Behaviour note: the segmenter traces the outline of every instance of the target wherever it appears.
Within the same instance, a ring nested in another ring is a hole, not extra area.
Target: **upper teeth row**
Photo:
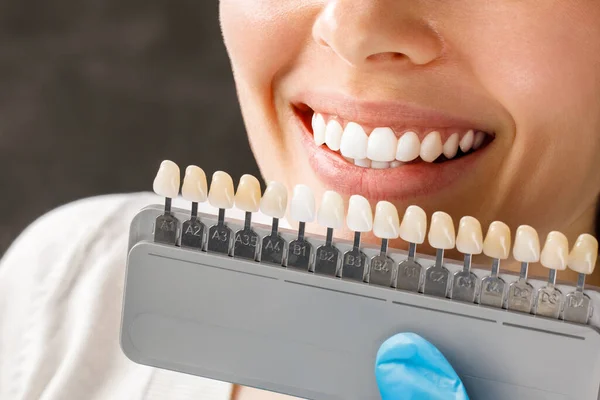
[[[347,123],[344,129],[337,119],[330,119],[327,123],[323,114],[315,113],[312,120],[312,126],[315,143],[319,146],[326,144],[329,149],[340,152],[344,157],[356,160],[368,160],[378,162],[391,162],[395,161],[406,162],[412,161],[419,157],[426,162],[433,162],[443,154],[446,158],[451,159],[456,156],[459,148],[464,152],[471,150],[476,150],[484,143],[486,133],[479,131],[456,132],[450,135],[443,144],[440,131],[433,131],[427,134],[421,142],[419,136],[413,131],[404,132],[399,139],[390,127],[377,127],[368,136],[363,127],[354,122]]]

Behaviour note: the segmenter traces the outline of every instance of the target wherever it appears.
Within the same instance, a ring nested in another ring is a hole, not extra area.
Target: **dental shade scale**
[[[287,205],[287,189],[282,185],[277,182],[270,182],[267,187],[263,196],[260,202],[260,209],[262,213],[272,218],[271,229],[270,234],[263,237],[261,248],[261,261],[281,266],[284,264],[284,258],[287,250],[286,243],[279,233],[279,220],[285,216]]]
[[[521,263],[521,268],[518,280],[509,285],[507,300],[507,309],[527,313],[531,312],[533,305],[533,295],[534,291],[532,286],[527,279],[529,263],[539,262],[540,256],[540,248],[539,237],[535,229],[526,225],[522,225],[517,228],[513,250],[513,258]]]
[[[233,256],[237,258],[242,258],[254,261],[257,257],[259,248],[259,243],[260,239],[258,234],[252,228],[252,214],[259,211],[261,196],[261,190],[259,180],[251,175],[246,174],[241,177],[234,199],[235,205],[239,209],[245,212],[245,217],[244,228],[235,233],[233,243]]]
[[[374,236],[381,239],[381,246],[378,254],[371,258],[367,276],[367,283],[388,287],[395,287],[397,276],[397,266],[393,259],[388,256],[388,241],[399,237],[399,219],[397,209],[392,203],[385,201],[379,201],[376,206],[373,227]]]
[[[191,209],[190,218],[183,223],[181,237],[181,247],[203,250],[206,228],[198,216],[198,203],[204,203],[207,199],[208,186],[205,172],[200,168],[196,166],[187,166],[181,191],[183,199],[191,202]]]
[[[337,193],[333,191],[326,191],[323,196],[317,215],[317,222],[323,227],[327,228],[326,238],[325,243],[317,248],[315,254],[315,260],[314,273],[323,275],[338,276],[339,260],[339,251],[333,243],[333,233],[334,229],[339,229],[343,226],[344,218],[344,203],[342,197]]]
[[[446,297],[448,291],[449,271],[444,264],[444,250],[454,249],[456,240],[453,220],[449,215],[443,212],[438,211],[432,215],[428,239],[430,245],[436,249],[436,260],[434,265],[426,269],[425,274],[425,279],[423,292],[426,294],[441,297]]]
[[[499,276],[501,260],[507,260],[510,254],[511,244],[511,235],[510,228],[502,222],[498,221],[494,221],[490,225],[483,244],[483,253],[488,257],[492,258],[491,275],[484,277],[481,282],[481,292],[479,298],[480,304],[499,308],[504,306],[506,295],[506,282]]]
[[[421,287],[423,266],[416,260],[416,249],[418,244],[424,243],[427,230],[427,217],[425,211],[419,207],[412,205],[407,208],[403,217],[399,230],[399,237],[409,244],[407,259],[401,262],[398,267],[398,271],[397,288],[415,292],[419,292]]]
[[[477,277],[471,270],[472,256],[481,254],[483,250],[483,238],[482,229],[479,221],[472,217],[466,216],[460,219],[458,233],[456,239],[456,247],[458,251],[464,254],[464,262],[463,270],[454,274],[450,297],[455,300],[463,301],[473,303],[476,297],[479,281]]]
[[[165,197],[164,209],[164,213],[156,218],[154,232],[154,241],[169,244],[174,244],[178,243],[180,223],[178,219],[172,214],[171,210],[172,198],[178,197],[180,182],[180,169],[173,161],[165,160],[161,164],[153,183],[153,189],[156,194]]]
[[[559,232],[553,231],[548,234],[540,258],[540,263],[545,267],[549,269],[548,283],[537,291],[536,300],[534,308],[534,314],[554,318],[558,318],[563,307],[564,301],[564,297],[561,291],[556,288],[556,272],[567,269],[567,262],[569,251],[568,240],[565,235]]]
[[[579,274],[576,290],[566,296],[566,301],[563,318],[568,321],[584,324],[588,323],[589,318],[592,316],[592,309],[590,297],[584,293],[585,276],[593,273],[597,261],[598,253],[598,240],[589,234],[581,234],[578,238],[569,255],[568,262],[568,267]]]
[[[367,199],[362,196],[356,195],[352,195],[349,200],[346,223],[349,229],[355,232],[352,250],[345,252],[342,259],[341,278],[351,280],[362,282],[364,281],[368,260],[366,255],[362,252],[360,244],[361,238],[361,234],[373,230],[373,215],[371,207]]]
[[[209,228],[207,243],[207,251],[229,255],[231,252],[231,240],[232,232],[225,222],[225,211],[234,207],[234,192],[233,181],[230,175],[222,171],[216,171],[213,175],[208,196],[209,203],[214,207],[219,209],[218,219],[217,223]]]
[[[305,239],[305,224],[314,221],[316,214],[315,198],[311,189],[305,185],[297,185],[294,189],[290,207],[291,219],[298,221],[298,229],[297,238],[289,243],[287,259],[286,264],[287,268],[296,269],[302,271],[308,271],[311,269],[312,257],[312,245],[309,241]]]

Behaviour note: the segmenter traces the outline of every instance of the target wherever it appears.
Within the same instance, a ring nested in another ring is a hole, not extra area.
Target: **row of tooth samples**
[[[459,150],[463,153],[478,150],[484,143],[488,135],[484,132],[471,130],[459,131],[448,131],[444,128],[425,133],[421,141],[418,133],[413,131],[402,132],[398,137],[391,127],[378,127],[372,130],[369,135],[362,126],[354,122],[349,122],[342,126],[343,121],[333,118],[327,119],[322,114],[314,113],[312,121],[313,137],[317,146],[325,145],[331,150],[339,153],[349,161],[360,167],[383,169],[396,167],[419,158],[426,162],[433,162],[443,155],[447,159],[451,159],[459,155]]]
[[[452,218],[443,211],[432,214],[428,232],[427,214],[417,206],[408,207],[401,222],[395,205],[381,200],[376,206],[374,216],[368,200],[358,195],[351,196],[346,213],[342,197],[334,191],[325,191],[318,212],[313,192],[305,185],[296,185],[289,203],[291,219],[299,223],[297,238],[287,243],[278,233],[279,219],[285,216],[288,205],[287,189],[279,182],[269,182],[262,197],[259,180],[250,175],[243,175],[235,192],[232,178],[225,172],[215,171],[209,191],[205,172],[195,165],[187,167],[181,191],[183,198],[192,203],[190,218],[182,224],[171,214],[171,199],[179,193],[179,167],[170,161],[163,161],[154,182],[154,191],[165,198],[165,212],[155,222],[154,241],[171,244],[181,243],[182,247],[204,250],[344,279],[410,291],[472,303],[477,302],[484,305],[586,324],[591,314],[591,300],[584,293],[585,277],[593,272],[598,254],[598,241],[589,234],[581,234],[570,251],[567,238],[561,232],[551,232],[547,237],[542,250],[537,232],[527,224],[518,227],[512,249],[513,258],[522,264],[519,278],[509,285],[499,276],[501,261],[509,258],[511,250],[511,230],[506,224],[496,221],[491,224],[484,239],[481,225],[477,219],[468,216],[461,218],[457,234]],[[556,286],[556,272],[568,268],[578,273],[579,277],[575,291],[565,296]],[[536,292],[528,280],[529,264],[538,262],[549,270],[547,284]],[[334,230],[341,229],[344,224],[355,233],[352,249],[342,255],[333,242]],[[325,243],[313,251],[312,244],[305,237],[305,224],[315,221],[327,229]],[[198,203],[207,201],[219,210],[218,222],[207,230],[197,215]],[[398,264],[388,255],[388,241],[398,237],[410,244],[407,258]],[[492,259],[491,274],[481,279],[471,272],[471,258],[482,253]],[[361,234],[371,231],[382,242],[379,254],[369,259],[361,249]],[[244,228],[234,234],[225,222],[225,212],[234,206],[246,212]],[[416,247],[426,241],[437,250],[435,264],[425,269],[416,258]],[[272,218],[271,233],[261,238],[252,228],[252,214],[259,211]],[[464,254],[463,269],[453,274],[444,266],[444,252],[454,248]]]

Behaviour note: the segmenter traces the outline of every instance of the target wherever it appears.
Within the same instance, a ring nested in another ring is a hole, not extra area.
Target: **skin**
[[[426,196],[418,194],[393,202],[401,213],[409,204],[418,204],[430,214],[441,209],[457,219],[467,214],[478,218],[485,230],[494,219],[505,222],[514,230],[523,223],[537,228],[542,246],[549,231],[562,231],[573,245],[579,233],[594,233],[600,188],[600,14],[600,3],[594,0],[493,0],[476,4],[466,0],[446,2],[431,0],[406,1],[390,0],[220,0],[222,31],[229,53],[250,142],[264,179],[281,181],[290,189],[299,182],[311,186],[318,200],[327,187],[309,165],[309,159],[292,119],[291,104],[293,97],[306,90],[325,90],[363,100],[400,100],[463,116],[489,126],[496,136],[469,176]],[[547,271],[537,264],[531,266],[530,274],[547,277]],[[503,267],[518,271],[518,262],[507,262]],[[559,279],[575,279],[572,272],[559,273]],[[390,242],[391,248],[405,248],[405,242]],[[372,196],[368,193],[373,204],[385,195]],[[336,236],[351,237],[349,232],[337,231]],[[597,273],[587,281],[600,284]],[[366,234],[365,241],[379,242]],[[319,227],[309,226],[310,230],[322,232]],[[421,245],[419,252],[432,252]],[[447,256],[462,259],[457,252]]]

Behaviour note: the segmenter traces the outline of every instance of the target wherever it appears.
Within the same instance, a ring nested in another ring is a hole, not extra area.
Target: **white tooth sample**
[[[321,226],[334,229],[338,229],[342,228],[344,220],[344,203],[342,198],[336,191],[326,191],[323,195],[322,200],[317,215],[317,221]]]
[[[260,182],[253,175],[246,174],[241,177],[235,196],[235,206],[239,209],[246,212],[258,212],[260,207],[261,193]]]
[[[411,204],[406,210],[400,225],[399,234],[400,238],[409,243],[422,244],[425,240],[427,229],[427,217],[425,211],[419,207]]]
[[[330,149],[337,152],[340,148],[341,140],[343,132],[342,126],[340,124],[337,120],[330,120],[327,124],[325,132],[325,142]]]
[[[301,184],[294,186],[292,198],[290,204],[290,217],[294,220],[300,222],[312,222],[315,218],[316,211],[315,198],[313,192],[308,186]]]
[[[360,167],[369,168],[371,167],[371,160],[367,159],[355,159],[354,162],[355,165]]]
[[[392,164],[388,162],[372,161],[370,167],[374,169],[385,169],[390,168],[390,164]]]
[[[598,240],[589,234],[583,234],[579,236],[568,257],[568,267],[572,270],[579,273],[588,275],[593,273],[597,259],[598,253]]]
[[[396,160],[403,162],[408,162],[412,161],[417,158],[420,154],[421,144],[417,134],[410,131],[403,134],[398,141],[396,152]]]
[[[394,132],[391,128],[383,128],[375,128],[368,137],[367,156],[371,161],[390,162],[395,160],[396,153],[398,142]]]
[[[231,209],[234,205],[234,185],[231,176],[225,172],[221,171],[216,171],[212,177],[208,198],[209,203],[215,208],[224,209]]]
[[[441,155],[443,151],[443,147],[440,133],[436,131],[429,133],[424,139],[421,144],[420,155],[421,159],[426,162],[433,162]]]
[[[324,118],[321,114],[315,113],[312,120],[312,126],[314,139],[317,146],[320,146],[325,143],[325,134],[326,126]]]
[[[460,138],[458,133],[454,133],[447,139],[443,146],[443,153],[446,158],[451,159],[455,157],[458,151],[459,143]]]
[[[515,237],[515,241],[513,249],[513,255],[514,259],[520,262],[533,263],[539,261],[540,255],[540,246],[539,237],[535,229],[526,225],[522,225],[518,227]]]
[[[463,137],[460,141],[459,146],[462,152],[465,153],[471,149],[474,143],[474,134],[473,130],[469,130]]]
[[[205,172],[197,166],[191,165],[186,168],[186,169],[182,187],[182,197],[186,200],[200,203],[206,201],[208,189],[207,180]]]
[[[404,163],[400,161],[395,160],[390,163],[390,168],[394,168],[404,165]]]
[[[472,254],[470,255],[480,254],[483,250],[483,235],[480,222],[476,219],[470,216],[466,216],[460,219],[458,232],[456,240],[456,247],[458,251],[464,254]]]
[[[350,196],[346,222],[349,229],[354,232],[368,232],[372,230],[373,226],[373,215],[371,207],[367,199],[362,196],[356,195]]]
[[[451,216],[446,213],[437,211],[432,215],[428,239],[429,243],[433,248],[446,250],[454,248],[456,238],[454,225]]]
[[[499,221],[495,221],[490,224],[483,245],[483,252],[487,257],[504,260],[508,258],[510,254],[511,242],[511,232],[509,227],[504,223]]]
[[[398,238],[400,229],[399,224],[399,216],[396,208],[392,203],[385,201],[379,201],[376,206],[373,228],[373,232],[375,236],[381,239],[393,239]]]
[[[540,257],[540,262],[544,267],[555,270],[564,270],[567,268],[567,264],[569,252],[568,241],[567,237],[563,234],[559,232],[553,231],[548,234]]]
[[[178,165],[169,160],[164,160],[160,165],[159,169],[153,183],[153,189],[156,194],[168,198],[174,198],[178,196],[180,184],[180,171]]]
[[[478,131],[477,133],[476,131],[474,138],[473,149],[476,150],[480,148],[483,143],[485,139],[485,133],[480,131]]]
[[[260,202],[260,211],[264,214],[272,218],[284,218],[287,206],[287,188],[281,183],[274,181],[269,181]]]
[[[342,139],[341,137],[340,151],[343,156],[355,159],[363,159],[367,158],[367,149],[368,137],[362,127],[354,122],[349,122],[343,132]]]

